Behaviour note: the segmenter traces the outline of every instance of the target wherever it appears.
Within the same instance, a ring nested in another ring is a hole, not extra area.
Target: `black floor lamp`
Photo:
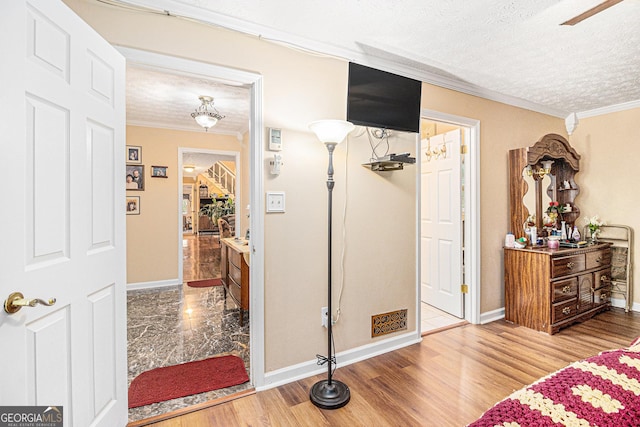
[[[327,181],[328,197],[328,317],[327,321],[328,337],[328,352],[326,360],[328,367],[327,379],[315,383],[310,390],[310,399],[314,405],[324,409],[336,409],[344,406],[350,401],[350,390],[346,384],[332,379],[332,366],[335,362],[332,355],[333,338],[332,331],[332,191],[334,186],[333,173],[333,153],[337,144],[343,141],[347,134],[354,129],[354,125],[350,122],[339,120],[322,120],[311,123],[309,127],[326,146],[329,154],[328,177]]]

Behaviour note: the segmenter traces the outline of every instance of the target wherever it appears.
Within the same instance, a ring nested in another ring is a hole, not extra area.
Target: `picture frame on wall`
[[[144,177],[144,165],[126,165],[126,191],[143,191],[145,186]]]
[[[151,177],[158,178],[167,178],[167,166],[151,166]]]
[[[141,146],[131,146],[127,145],[126,148],[126,163],[129,164],[142,164],[141,150]]]
[[[126,199],[126,214],[129,215],[139,215],[140,213],[140,196],[127,196]]]

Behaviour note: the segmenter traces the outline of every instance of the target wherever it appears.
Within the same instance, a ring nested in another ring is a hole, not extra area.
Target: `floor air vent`
[[[372,316],[371,335],[372,337],[376,337],[398,331],[407,329],[407,309],[404,309]]]

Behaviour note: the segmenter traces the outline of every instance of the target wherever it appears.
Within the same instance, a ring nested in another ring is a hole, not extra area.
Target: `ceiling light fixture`
[[[191,165],[184,165],[183,168],[185,172],[190,173],[194,171],[195,170],[195,166]]]
[[[210,128],[216,125],[219,120],[225,117],[218,112],[213,105],[213,97],[207,96],[198,96],[202,103],[191,115],[196,121],[199,125],[203,127],[206,132]]]

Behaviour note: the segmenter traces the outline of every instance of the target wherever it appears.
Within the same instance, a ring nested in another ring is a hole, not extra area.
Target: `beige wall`
[[[180,131],[133,126],[127,126],[127,144],[142,147],[142,161],[145,168],[145,191],[127,191],[127,196],[140,196],[140,215],[127,215],[127,284],[174,280],[178,278],[179,243],[178,226],[179,217],[178,194],[182,187],[178,185],[178,147],[241,152],[242,157],[242,145],[235,137],[219,135],[213,133]],[[166,166],[168,178],[151,178],[151,165]]]
[[[267,372],[312,359],[325,348],[326,333],[319,323],[319,310],[326,300],[326,150],[307,129],[308,122],[323,118],[344,118],[346,106],[347,62],[303,53],[248,36],[166,16],[127,12],[91,1],[67,0],[68,4],[111,43],[153,51],[260,73],[264,83],[264,126],[283,129],[283,165],[281,175],[273,178],[265,167],[265,190],[286,191],[286,213],[265,215],[265,368]],[[410,329],[415,322],[416,215],[415,198],[415,168],[383,174],[375,173],[361,166],[371,155],[365,136],[350,137],[348,157],[345,143],[338,146],[336,154],[335,226],[334,245],[336,303],[340,281],[340,253],[343,246],[341,219],[346,199],[345,274],[341,319],[335,329],[337,351],[343,350],[374,342],[370,337],[370,315],[408,307]],[[481,166],[482,242],[481,311],[486,312],[503,307],[503,284],[502,245],[508,226],[507,151],[512,148],[530,146],[547,132],[564,133],[563,120],[425,84],[423,88],[422,107],[478,120],[481,124]],[[416,151],[415,136],[406,134],[392,139],[392,151]],[[193,40],[218,40],[215,44],[192,43]],[[273,153],[265,152],[267,162]]]
[[[581,156],[580,163],[580,170],[575,179],[580,188],[580,193],[576,200],[576,205],[580,208],[582,216],[579,226],[584,226],[583,217],[598,215],[607,223],[627,225],[636,231],[635,254],[633,264],[638,267],[640,260],[637,242],[639,238],[640,226],[640,187],[635,173],[640,155],[640,147],[637,128],[640,121],[640,108],[583,119],[569,139],[571,144]],[[634,301],[640,304],[640,281],[639,268],[634,269]]]

